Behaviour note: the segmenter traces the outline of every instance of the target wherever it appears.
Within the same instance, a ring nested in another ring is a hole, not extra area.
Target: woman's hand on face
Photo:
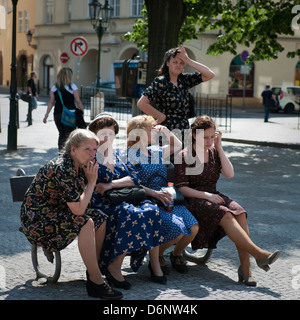
[[[93,161],[88,161],[86,165],[83,166],[83,169],[86,177],[88,181],[88,183],[95,185],[98,177],[98,169],[99,165],[97,162]]]
[[[181,45],[180,50],[179,48],[177,55],[175,55],[186,63],[189,59],[188,55],[185,48],[184,49],[183,45]]]

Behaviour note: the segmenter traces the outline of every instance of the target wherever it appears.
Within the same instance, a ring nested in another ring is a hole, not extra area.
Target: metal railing
[[[225,132],[231,132],[232,108],[232,96],[230,95],[220,96],[222,95],[202,94],[196,93],[195,97],[195,106],[196,116],[207,115],[211,117],[215,120],[217,125],[225,128]]]
[[[110,113],[121,126],[122,122],[126,126],[127,121],[132,117],[132,103],[128,100],[124,98],[119,98],[114,94],[105,92],[102,88],[88,87],[83,87],[82,85],[80,96],[85,109],[85,116],[90,121],[99,113],[104,111]],[[219,127],[224,127],[226,132],[231,132],[232,104],[232,96],[230,95],[223,96],[217,95],[205,95],[197,93],[194,97],[195,99],[195,108],[196,116],[203,115],[209,115],[214,119]],[[141,114],[140,109],[137,113]],[[103,94],[99,93],[103,91]]]

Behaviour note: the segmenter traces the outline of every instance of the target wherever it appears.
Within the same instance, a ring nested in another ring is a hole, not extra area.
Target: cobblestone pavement
[[[218,189],[240,203],[248,211],[248,222],[252,239],[256,244],[269,251],[281,250],[281,256],[267,273],[257,267],[254,259],[251,257],[252,271],[258,283],[256,288],[247,287],[237,282],[237,271],[239,264],[236,248],[227,237],[220,241],[209,262],[205,265],[197,265],[188,261],[189,273],[182,275],[171,269],[167,285],[159,285],[149,281],[148,261],[147,260],[136,274],[131,271],[127,257],[122,269],[133,288],[124,292],[124,300],[243,300],[295,300],[300,298],[300,215],[299,208],[300,150],[224,142],[224,148],[233,163],[236,173],[234,178],[230,180],[222,178],[219,183]],[[46,126],[40,122],[47,106],[40,101],[38,110],[33,113],[33,126],[28,127],[24,121],[26,114],[25,108],[20,110],[20,128],[18,132],[18,150],[14,152],[7,152],[7,96],[0,95],[2,130],[0,134],[0,255],[0,300],[95,300],[87,296],[85,288],[85,269],[78,252],[76,240],[68,247],[61,252],[62,260],[62,274],[56,285],[45,285],[36,280],[30,257],[31,246],[23,234],[18,231],[20,225],[19,218],[20,203],[12,203],[9,179],[19,167],[25,168],[27,174],[35,174],[40,166],[57,155],[57,133],[54,123],[51,119]],[[166,262],[170,265],[168,256]]]

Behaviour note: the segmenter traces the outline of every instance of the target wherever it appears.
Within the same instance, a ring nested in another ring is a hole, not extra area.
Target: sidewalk
[[[238,256],[235,247],[227,237],[221,240],[208,263],[202,267],[188,262],[189,274],[182,275],[171,269],[169,258],[166,258],[171,270],[166,286],[149,282],[148,262],[144,263],[136,275],[129,267],[129,258],[124,259],[123,273],[132,284],[132,289],[124,292],[124,300],[264,300],[279,300],[300,299],[300,259],[300,216],[299,212],[300,136],[298,125],[298,115],[271,114],[269,123],[263,123],[263,112],[253,111],[242,112],[235,110],[233,114],[231,133],[223,133],[224,147],[234,166],[236,174],[233,180],[220,179],[219,189],[239,202],[247,209],[250,232],[253,241],[267,250],[272,251],[280,249],[283,253],[279,259],[267,274],[256,266],[255,260],[251,258],[252,271],[258,283],[258,287],[251,288],[237,283]],[[12,203],[9,178],[15,175],[17,169],[21,167],[29,174],[35,174],[44,163],[58,154],[57,144],[58,134],[51,114],[46,126],[42,121],[47,105],[47,99],[39,100],[38,109],[33,112],[33,125],[28,127],[26,122],[27,104],[20,100],[20,127],[18,131],[18,150],[14,152],[7,152],[7,131],[9,111],[9,95],[0,94],[1,119],[0,148],[0,292],[0,300],[95,300],[88,297],[85,290],[85,269],[78,252],[76,240],[61,252],[62,260],[62,273],[57,285],[43,285],[35,280],[35,275],[31,262],[29,241],[18,230],[20,224],[19,219],[20,203]],[[281,149],[262,145],[271,145],[280,143]],[[120,141],[124,141],[125,133],[122,128]]]

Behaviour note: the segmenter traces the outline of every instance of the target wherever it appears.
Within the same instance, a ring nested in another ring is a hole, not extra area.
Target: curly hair
[[[195,135],[196,135],[196,130],[199,129],[205,130],[207,129],[214,128],[216,131],[216,126],[214,121],[211,117],[206,115],[202,115],[202,116],[197,117],[191,125],[192,133],[192,137]],[[191,139],[193,139],[193,143],[195,141],[194,138]]]

